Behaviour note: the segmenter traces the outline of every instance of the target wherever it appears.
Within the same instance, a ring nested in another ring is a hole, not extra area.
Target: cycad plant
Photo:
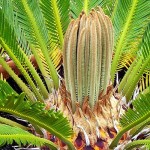
[[[47,134],[43,134],[45,130],[51,133],[59,138],[65,143],[69,146],[69,149],[73,149],[73,146],[70,140],[72,134],[72,130],[68,121],[67,118],[64,118],[62,113],[58,110],[52,109],[47,109],[45,104],[38,101],[37,102],[33,102],[26,97],[24,93],[19,94],[14,91],[6,81],[1,79],[0,82],[0,111],[2,112],[6,112],[12,114],[18,118],[24,119],[31,123],[30,124],[26,126],[25,126],[3,117],[0,117],[0,122],[2,123],[0,131],[0,146],[2,146],[6,144],[12,144],[14,140],[19,146],[24,145],[30,144],[38,146],[46,145],[52,149],[58,149],[57,145],[46,139],[43,138],[47,136]],[[36,135],[34,135],[30,133],[34,133]],[[3,125],[3,124],[7,124],[8,125]]]
[[[116,0],[112,1],[106,0],[37,0],[17,0],[0,0],[0,18],[1,22],[0,27],[0,45],[2,50],[6,52],[18,68],[23,76],[26,82],[22,81],[8,65],[2,56],[0,56],[0,63],[3,67],[16,82],[31,101],[40,101],[46,103],[46,109],[52,109],[59,110],[67,117],[74,132],[70,140],[71,131],[68,140],[59,134],[60,130],[58,128],[58,134],[52,130],[48,130],[57,136],[73,149],[69,141],[74,144],[75,149],[83,150],[89,149],[102,150],[118,148],[125,149],[129,149],[143,145],[149,147],[150,143],[147,131],[148,126],[150,122],[149,117],[150,113],[149,104],[150,64],[150,23],[149,25],[150,17],[150,2],[146,0]],[[39,67],[39,72],[36,71],[30,59],[33,55]],[[138,135],[143,129],[146,130],[145,136],[145,140],[137,140]],[[58,75],[59,69],[62,64],[64,68],[64,78]],[[118,77],[121,70],[123,72],[124,67],[127,70],[122,79]],[[140,95],[135,101],[138,91],[142,91],[144,95]],[[66,146],[59,145],[63,150]],[[33,124],[32,120],[25,118]],[[41,126],[47,130],[47,127]]]

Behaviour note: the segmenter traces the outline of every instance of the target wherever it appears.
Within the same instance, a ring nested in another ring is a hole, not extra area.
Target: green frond
[[[124,114],[120,120],[120,121],[122,128],[120,132],[118,133],[116,137],[111,144],[110,147],[111,148],[115,147],[124,133],[144,122],[146,124],[144,124],[145,126],[150,123],[150,102],[149,104],[150,97],[150,93],[148,93],[144,95],[141,94],[140,97],[132,102],[133,106],[133,109],[129,108],[125,114]],[[143,124],[142,125],[142,127],[144,127]]]
[[[5,0],[1,0],[1,4],[3,12],[5,15],[6,16],[8,17],[6,17],[8,22],[13,26],[15,24],[14,19],[14,15],[13,10],[12,1],[8,0],[7,1]]]
[[[150,86],[150,71],[148,70],[147,69],[144,73],[144,74],[141,78],[139,84],[140,91],[144,91],[146,88]]]
[[[51,90],[51,82],[48,78],[52,78],[51,77],[51,75],[49,67],[47,63],[46,62],[45,57],[38,46],[37,42],[34,35],[32,33],[32,28],[30,25],[28,16],[23,13],[23,6],[18,2],[13,1],[9,0],[8,1],[2,0],[3,4],[2,5],[2,11],[4,14],[5,21],[3,27],[2,25],[2,34],[7,35],[8,32],[13,34],[9,37],[8,36],[2,37],[5,39],[3,39],[6,45],[9,46],[9,49],[6,49],[9,55],[21,72],[30,86],[35,95],[38,100],[42,100],[47,98],[48,94],[48,92],[46,88],[32,64],[31,60],[30,59],[33,53],[36,59],[38,66],[44,77],[49,77],[45,79],[48,88],[50,92]],[[47,58],[52,59],[55,68],[59,69],[59,68],[61,64],[60,59],[61,61],[61,55],[55,44],[50,44],[51,40],[45,36],[48,50],[47,54]],[[40,91],[37,91],[36,86],[38,86],[39,90]],[[57,53],[53,53],[56,49]],[[3,31],[4,26],[8,26],[4,28],[5,30]],[[39,26],[43,28],[43,25]],[[44,23],[44,21],[41,22]],[[8,27],[9,31],[7,29]],[[41,15],[42,17],[42,12]]]
[[[104,6],[102,5],[106,4],[106,1],[102,0],[71,0],[70,5],[71,14],[74,19],[78,18],[83,10],[88,16],[88,14],[91,10],[91,9],[96,7],[100,5],[100,6]]]
[[[120,55],[120,60],[118,64],[117,71],[119,71],[123,69],[125,67],[127,70],[133,62],[136,56],[137,55],[129,52],[124,52],[126,53],[122,53],[121,57]]]
[[[50,58],[53,62],[54,63],[54,67],[55,67],[57,71],[59,70],[62,63],[62,51],[58,49],[51,51],[50,54]],[[60,60],[61,60],[61,61],[60,62]]]
[[[14,10],[17,14],[17,21],[19,25],[22,29],[22,31],[24,34],[31,48],[32,52],[34,55],[40,69],[43,75],[43,76],[47,76],[51,75],[51,77],[54,82],[55,87],[58,88],[58,84],[59,84],[57,73],[53,63],[49,56],[49,51],[50,51],[57,47],[56,42],[55,44],[53,43],[52,45],[52,40],[49,35],[48,33],[48,29],[46,28],[45,21],[43,15],[39,6],[39,2],[35,0],[31,1],[27,1],[24,0],[20,1],[13,1],[14,6]],[[47,86],[49,86],[49,83],[46,79]]]
[[[6,81],[5,78],[4,78],[2,73],[0,73],[0,80],[2,80]]]
[[[59,44],[61,49],[62,49],[64,37],[64,35],[68,26],[70,20],[69,19],[69,1],[67,0],[41,0],[40,3],[40,7],[44,16],[46,23],[46,25],[53,41],[55,43]]]
[[[121,71],[125,66],[126,69],[130,69],[129,68],[133,62],[136,58],[136,54],[133,54],[129,52],[125,52],[127,53],[123,53],[121,57],[121,59],[118,65],[117,71]],[[143,73],[143,74],[140,79],[138,85],[139,89],[141,92],[145,90],[149,85],[150,87],[150,69],[149,67],[150,65],[148,64]]]
[[[142,91],[143,94],[150,93],[150,86],[149,86],[145,89],[143,90],[145,91]]]
[[[45,106],[43,103],[37,102],[32,102],[26,99],[25,98],[25,94],[23,93],[19,95],[15,93],[15,95],[12,91],[9,95],[8,93],[7,95],[7,90],[6,88],[3,89],[3,87],[9,87],[7,83],[0,80],[2,86],[1,88],[2,92],[0,92],[0,111],[5,112],[12,114],[29,121],[34,127],[34,124],[45,129],[51,133],[52,134],[56,136],[68,145],[68,146],[73,147],[70,141],[70,140],[72,133],[73,133],[68,120],[66,119],[68,118],[64,118],[62,113],[60,111],[56,111],[52,109],[50,110],[45,110]],[[5,93],[6,93],[6,94],[2,94]]]
[[[145,148],[148,150],[150,149],[150,144],[146,145],[145,144]]]
[[[137,52],[138,52],[138,56],[137,57],[131,65],[125,75],[120,84],[118,88],[119,92],[123,92],[121,93],[126,96],[127,101],[129,101],[137,84],[140,80],[140,79],[144,73],[145,70],[150,63],[150,24],[149,24],[143,36],[143,38]]]
[[[147,140],[141,140],[133,141],[125,146],[124,149],[125,150],[130,150],[134,148],[138,148],[142,146],[145,146],[145,150],[146,149],[149,150],[150,148],[150,139],[145,139]],[[148,148],[149,149],[147,149],[147,148]]]
[[[42,101],[43,99],[41,95],[44,95],[45,99],[47,97],[48,93],[45,87],[32,64],[28,55],[28,53],[26,49],[27,46],[23,46],[26,45],[21,42],[20,44],[22,45],[17,45],[19,44],[17,40],[17,38],[20,38],[21,40],[21,34],[20,37],[19,37],[16,36],[15,31],[9,23],[8,20],[4,14],[3,11],[5,12],[6,11],[5,9],[3,10],[4,9],[0,10],[0,20],[2,20],[0,27],[0,42],[2,46],[5,50],[9,56],[14,62],[15,64],[19,69],[22,74],[23,75],[30,86],[33,92],[37,97],[38,99]],[[42,94],[40,94],[36,87],[36,86],[32,80],[28,72],[30,72],[32,76],[33,75],[36,80],[37,84],[38,84]],[[26,50],[24,51],[23,52],[23,47]],[[10,33],[8,37],[8,32]],[[10,76],[12,76],[11,73]],[[19,34],[17,35],[19,36]],[[9,71],[8,73],[10,73]],[[22,86],[21,84],[20,86]]]
[[[37,137],[30,133],[20,128],[16,127],[8,126],[9,125],[0,124],[0,146],[2,146],[6,144],[11,144],[15,141],[19,146],[23,145],[25,146],[27,144],[31,144],[37,146],[41,146],[45,145],[52,149],[53,150],[57,150],[57,146],[52,142],[48,140],[38,137]]]
[[[138,125],[131,129],[129,134],[133,137],[137,134],[142,130],[150,127],[148,127],[149,123],[149,120],[146,120],[144,121]]]
[[[125,0],[127,1],[118,0],[116,4],[117,5],[114,10],[112,19],[114,27],[115,37],[114,57],[112,62],[111,75],[113,81],[117,70],[118,65],[121,59],[121,57],[124,52],[128,52],[132,53],[138,50],[139,44],[142,40],[142,37],[145,30],[149,21],[150,21],[149,14],[150,16],[150,10],[149,8],[150,2],[146,0]]]
[[[40,43],[37,42],[39,42],[37,38],[40,38],[37,36],[40,36],[42,38],[43,42],[46,46],[48,46],[50,42],[49,40],[48,30],[46,28],[45,22],[40,8],[39,6],[39,2],[35,0],[31,1],[27,0],[24,4],[24,1],[17,1],[13,0],[12,4],[13,4],[14,13],[16,16],[16,20],[15,20],[22,29],[22,33],[23,31],[25,38],[26,36],[27,41],[39,48],[41,47]],[[31,16],[33,20],[33,21],[31,21]],[[36,31],[34,30],[40,30],[38,31],[34,32]],[[34,23],[33,23],[34,20],[36,22]],[[28,10],[28,14],[27,12]],[[34,25],[34,28],[33,26]],[[40,35],[37,35],[38,34]]]
[[[123,127],[124,127],[139,120],[139,119],[143,118],[147,115],[150,115],[150,106],[149,108],[150,104],[149,102],[150,96],[150,94],[145,94],[147,95],[141,95],[139,99],[134,100],[132,103],[133,105],[133,109],[131,109],[129,108],[127,112],[125,114],[121,119],[120,121],[122,126]],[[145,118],[148,119],[150,118]]]
[[[119,0],[114,0],[113,7],[113,9],[111,13],[111,19],[113,19],[116,12],[116,8],[117,10]]]
[[[29,131],[29,128],[22,125],[16,122],[6,118],[0,116],[0,123],[1,123],[12,126],[21,128],[22,129],[27,131],[28,129]]]
[[[5,69],[11,76],[19,86],[21,89],[21,90],[25,92],[30,99],[31,100],[33,100],[34,102],[35,98],[35,97],[33,93],[26,85],[23,81],[19,78],[18,77],[14,72],[9,66],[5,60],[0,56],[0,62],[3,67],[4,69],[5,67]]]
[[[119,1],[117,0],[110,0],[112,1],[108,0],[104,0],[106,1],[103,1],[102,6],[103,9],[106,15],[107,15],[111,18],[113,14],[113,10],[114,10],[116,5],[116,1]]]
[[[14,89],[7,83],[5,79],[1,78],[0,81],[0,86],[1,96],[3,96],[2,98],[0,97],[0,99],[1,101],[3,97],[3,99],[6,99],[7,96],[13,94],[14,95],[18,95],[16,91],[14,91]]]

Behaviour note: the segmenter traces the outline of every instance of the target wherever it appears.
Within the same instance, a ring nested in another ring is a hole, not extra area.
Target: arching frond
[[[131,129],[129,133],[133,139],[134,137],[135,136],[136,136],[140,134],[140,131],[141,133],[144,129],[145,130],[149,129],[149,120],[146,120],[144,121]]]
[[[2,46],[5,50],[9,56],[14,62],[19,69],[22,74],[25,78],[28,83],[29,85],[30,83],[31,89],[32,89],[34,94],[36,95],[39,100],[42,100],[42,96],[40,95],[44,95],[44,97],[47,97],[48,93],[45,87],[32,64],[26,50],[24,51],[23,50],[20,45],[18,45],[17,37],[14,30],[11,26],[6,18],[6,17],[3,12],[3,8],[1,11],[0,9],[0,20],[2,21],[0,25],[0,42]],[[40,94],[36,87],[36,86],[32,80],[32,79],[28,73],[28,69],[29,69],[31,74],[36,80],[36,82],[39,86],[39,87],[43,94]],[[1,57],[0,59],[2,65],[2,61],[4,62]],[[7,70],[10,75],[12,76],[8,70]],[[10,33],[8,37],[8,32]],[[26,47],[24,48],[26,49]],[[22,86],[21,84],[20,86]],[[4,10],[5,12],[5,9]],[[4,68],[4,65],[3,66]]]
[[[131,100],[130,99],[135,88],[138,82],[142,76],[145,70],[150,63],[150,25],[149,23],[145,32],[141,43],[138,50],[138,55],[137,57],[132,64],[126,73],[119,86],[119,92],[123,92],[121,93],[126,96],[127,100]]]
[[[42,41],[44,45],[48,46],[50,42],[49,40],[48,30],[46,28],[45,22],[40,8],[39,7],[39,2],[35,0],[31,1],[27,0],[28,1],[17,1],[13,0],[12,4],[13,4],[14,13],[16,16],[16,22],[18,22],[18,25],[21,26],[21,27],[28,42],[29,42],[34,45],[38,46],[38,49],[41,45],[41,43],[39,43],[38,38],[37,36],[39,35],[43,41]],[[34,24],[31,19],[31,18],[36,22]]]
[[[69,3],[71,3],[67,0],[41,0],[40,2],[40,6],[42,10],[42,12],[46,21],[46,25],[49,31],[50,31],[51,37],[53,41],[54,42],[60,45],[60,47],[62,50],[64,35],[69,23]]]
[[[116,6],[113,13],[112,19],[114,27],[115,34],[115,38],[114,57],[112,63],[112,67],[111,72],[112,80],[114,80],[115,74],[117,70],[118,65],[122,55],[122,53],[127,52],[133,53],[138,50],[139,44],[142,41],[142,37],[148,23],[150,19],[149,17],[150,13],[150,9],[149,8],[150,2],[146,0],[125,0],[127,1],[118,0],[116,4]]]
[[[103,1],[102,7],[106,15],[107,15],[111,18],[113,14],[113,10],[115,9],[116,4],[118,0],[110,0],[112,1],[108,0],[104,0],[106,1]]]
[[[94,7],[101,5],[99,6],[104,6],[102,5],[106,4],[106,1],[102,0],[71,0],[70,4],[71,14],[74,19],[79,17],[80,14],[83,10],[87,15],[91,10],[92,8],[96,8]]]
[[[17,21],[19,25],[22,29],[25,36],[31,47],[32,53],[33,53],[41,71],[44,76],[48,76],[51,75],[51,77],[54,82],[55,87],[58,88],[59,83],[57,73],[54,67],[54,65],[50,58],[49,57],[49,51],[50,51],[57,48],[58,45],[55,43],[53,43],[51,38],[48,33],[48,31],[46,27],[45,22],[43,15],[39,6],[39,2],[35,0],[30,1],[22,0],[20,1],[13,1],[14,6],[14,10],[16,13],[17,17]],[[47,86],[49,86],[49,84],[48,80],[46,80]]]
[[[14,62],[27,82],[29,84],[32,91],[35,95],[37,99],[42,101],[42,100],[47,98],[48,96],[48,92],[46,88],[32,64],[31,59],[33,53],[35,57],[41,72],[43,76],[48,78],[44,78],[48,88],[50,92],[51,90],[51,81],[48,79],[50,78],[54,79],[51,75],[49,66],[45,59],[45,55],[46,55],[46,56],[49,62],[51,59],[54,64],[54,68],[52,67],[55,71],[52,71],[52,73],[58,79],[55,68],[58,70],[61,65],[61,63],[62,55],[60,51],[57,47],[56,43],[51,44],[46,46],[48,50],[46,54],[44,55],[41,50],[38,46],[37,41],[32,30],[32,28],[29,22],[29,19],[24,10],[24,14],[22,14],[23,12],[23,8],[24,8],[21,2],[19,0],[19,2],[8,0],[9,1],[2,0],[2,4],[1,17],[2,22],[0,32],[1,30],[1,42],[0,42],[2,46]],[[47,31],[45,26],[46,33],[44,34],[44,31],[39,29],[44,35],[43,34],[44,41],[48,41],[45,43],[51,43],[50,37],[46,37]],[[44,26],[40,24],[40,20],[35,20],[38,22],[39,28],[44,28]],[[42,14],[38,11],[38,13],[40,13],[41,18],[43,17]],[[33,2],[34,3],[38,6],[38,3],[38,2]],[[8,36],[7,32],[12,33]],[[19,86],[25,87],[21,84]],[[33,12],[30,14],[34,13],[35,14],[37,12]],[[42,22],[43,24],[44,22],[44,18]],[[39,11],[40,10],[39,6],[38,9]],[[7,70],[9,74],[11,73]],[[32,3],[28,4],[33,5]]]
[[[145,139],[147,140],[141,140],[133,141],[125,146],[124,149],[125,150],[130,150],[134,148],[138,148],[142,146],[144,146],[145,149],[149,150],[150,148],[150,139]]]
[[[133,54],[129,52],[126,52],[122,54],[120,62],[119,62],[117,71],[121,71],[125,68],[124,67],[128,70],[131,65],[136,58],[135,53],[133,56]],[[141,93],[143,91],[149,86],[150,86],[150,69],[149,67],[150,65],[148,64],[143,72],[143,74],[139,80],[138,85],[138,87]]]
[[[146,70],[144,74],[141,78],[139,83],[140,85],[139,84],[140,88],[140,91],[144,91],[146,88],[150,86],[150,70]]]
[[[145,89],[143,90],[145,91],[142,91],[143,94],[150,93],[150,86],[149,86]]]
[[[149,101],[150,95],[149,93],[145,95],[141,95],[140,98],[137,99],[132,102],[133,106],[133,109],[131,109],[129,108],[127,112],[125,114],[121,119],[120,121],[123,128],[124,127],[125,127],[130,124],[135,122],[135,121],[139,122],[137,121],[141,122],[139,123],[143,122],[138,120],[141,119],[142,117],[142,119],[146,116],[150,114],[150,105]],[[145,118],[148,119],[150,118]]]
[[[54,63],[54,67],[55,67],[58,72],[60,68],[60,67],[62,64],[62,59],[63,55],[62,57],[62,51],[59,49],[57,49],[50,52],[50,58]]]
[[[2,146],[6,144],[11,144],[15,141],[17,144],[21,146],[22,145],[30,144],[38,146],[42,146],[45,145],[52,149],[53,150],[57,150],[57,146],[52,142],[48,140],[38,137],[35,136],[26,131],[21,129],[21,128],[9,126],[8,125],[0,124],[0,146]]]
[[[4,81],[0,80],[1,90],[3,92],[0,92],[0,111],[5,112],[12,114],[29,121],[34,127],[34,124],[45,129],[52,134],[56,136],[64,142],[73,149],[73,147],[69,139],[70,138],[72,134],[72,130],[68,121],[67,118],[64,118],[62,113],[60,111],[56,111],[52,109],[48,110],[45,110],[45,106],[43,103],[37,102],[32,102],[26,99],[25,98],[25,94],[23,93],[19,95],[14,92],[10,87],[11,91],[12,92],[7,91],[7,87],[9,87],[9,85]]]
[[[16,122],[12,120],[8,119],[4,117],[1,117],[0,115],[0,123],[12,126],[21,128],[22,129],[28,131],[29,129],[29,127],[27,127]]]
[[[124,133],[128,131],[141,123],[145,122],[145,126],[150,123],[150,117],[149,119],[150,113],[150,102],[149,104],[150,97],[150,93],[148,93],[144,95],[140,95],[140,97],[138,99],[134,100],[132,104],[133,104],[133,109],[129,108],[125,114],[123,116],[120,121],[122,128],[120,132],[118,133],[116,137],[111,144],[110,147],[111,148],[115,147]]]
[[[4,59],[0,56],[0,62],[3,67],[4,69],[5,67],[5,69],[11,76],[20,87],[22,91],[25,91],[23,92],[27,93],[27,95],[31,100],[35,100],[34,94],[32,92],[20,78],[18,78],[18,77],[15,73],[9,66]]]

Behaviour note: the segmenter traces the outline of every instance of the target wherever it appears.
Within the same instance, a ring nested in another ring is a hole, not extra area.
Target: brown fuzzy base
[[[76,106],[76,111],[74,112],[72,111],[70,95],[66,90],[64,84],[62,84],[60,90],[58,94],[57,103],[55,103],[55,105],[69,120],[74,132],[74,137],[73,135],[72,140],[77,150],[105,150],[109,149],[109,145],[117,134],[116,127],[119,128],[119,125],[117,124],[119,120],[119,114],[121,110],[122,114],[124,111],[120,105],[120,100],[114,97],[114,93],[113,88],[112,86],[108,86],[106,94],[101,93],[99,96],[99,100],[95,103],[95,105],[93,109],[91,109],[88,102],[88,98],[85,98],[84,102],[83,103],[81,107],[77,101]],[[64,150],[67,149],[65,145],[63,146],[62,147],[63,143],[59,140],[54,139],[57,144],[61,146]],[[55,101],[54,99],[50,98],[53,102]],[[50,104],[46,106],[50,107]]]

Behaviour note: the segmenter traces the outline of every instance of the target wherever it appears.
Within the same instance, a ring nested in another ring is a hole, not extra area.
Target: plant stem
[[[28,130],[29,128],[22,125],[11,120],[0,116],[0,122],[11,126],[18,127],[24,130]]]
[[[33,101],[35,100],[34,96],[32,92],[25,84],[13,71],[9,66],[7,63],[7,61],[6,63],[0,55],[0,63],[3,67],[15,81],[19,86],[22,90],[23,91],[26,93],[29,98]]]
[[[55,21],[58,31],[59,38],[60,42],[60,47],[62,50],[64,40],[63,36],[63,32],[62,28],[61,23],[59,12],[57,5],[57,1],[55,0],[51,0],[52,5],[53,9],[54,17],[55,15]]]

